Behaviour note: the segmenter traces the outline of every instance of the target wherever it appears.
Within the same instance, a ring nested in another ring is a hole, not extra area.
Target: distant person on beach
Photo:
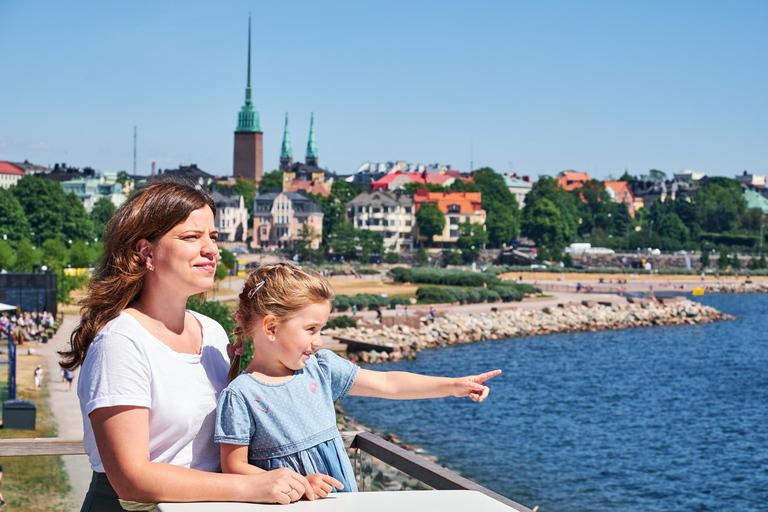
[[[501,370],[459,378],[432,377],[403,372],[379,372],[361,368],[328,350],[319,350],[322,345],[320,331],[328,321],[334,292],[329,282],[318,274],[287,263],[276,263],[259,268],[249,275],[239,299],[230,373],[231,383],[220,397],[217,409],[215,441],[221,444],[222,469],[225,473],[258,474],[274,468],[287,467],[306,475],[317,497],[325,497],[334,490],[357,491],[354,474],[337,426],[333,402],[348,395],[398,399],[416,399],[455,396],[482,402],[490,392],[485,382],[499,374]],[[252,340],[254,351],[252,362],[240,373],[241,357],[248,338]]]
[[[41,390],[43,380],[44,372],[44,371],[40,365],[37,365],[36,369],[34,371],[34,381],[36,390]]]
[[[221,326],[210,318],[185,309],[189,297],[211,290],[220,253],[216,243],[218,235],[214,222],[216,207],[208,194],[189,183],[161,180],[137,191],[115,214],[104,229],[103,256],[90,282],[88,295],[83,301],[81,322],[71,335],[69,350],[61,352],[63,369],[81,369],[77,388],[84,425],[84,446],[94,472],[81,512],[105,512],[131,510],[154,510],[157,502],[221,501],[289,503],[306,494],[309,500],[315,497],[307,478],[287,469],[253,475],[227,475],[219,473],[219,449],[213,441],[216,401],[227,383],[229,365],[227,353],[228,338]]]
[[[72,384],[75,375],[73,370],[69,369],[64,369],[65,374],[64,375],[66,390],[67,392],[71,391]]]

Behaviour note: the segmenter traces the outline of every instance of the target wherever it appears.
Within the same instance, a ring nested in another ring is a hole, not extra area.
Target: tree
[[[710,259],[709,252],[705,250],[702,249],[701,254],[700,261],[700,265],[702,270],[706,269],[710,264]]]
[[[18,272],[31,272],[33,269],[33,265],[40,263],[40,254],[29,240],[25,238],[19,241],[16,248],[16,258],[12,268],[13,271]]]
[[[272,191],[282,191],[283,185],[283,179],[284,171],[280,170],[274,170],[264,174],[259,182],[259,193],[266,193]]]
[[[235,184],[232,188],[233,194],[243,196],[245,205],[249,213],[249,219],[253,219],[253,209],[255,196],[259,191],[258,185],[253,181],[238,177]]]
[[[0,235],[7,235],[7,239],[16,241],[29,236],[31,230],[23,209],[20,203],[8,189],[0,188]]]
[[[665,181],[667,178],[666,173],[660,170],[655,169],[651,169],[648,174],[649,177],[651,181]]]
[[[94,205],[90,215],[94,228],[94,235],[99,238],[103,238],[104,227],[114,214],[116,212],[116,208],[113,202],[106,198],[103,197],[98,199]]]
[[[353,186],[344,180],[335,179],[331,187],[331,194],[339,200],[343,204],[345,204],[353,199],[365,189],[365,184],[358,184]]]
[[[489,244],[494,247],[499,247],[510,242],[519,234],[519,219],[520,213],[519,206],[515,197],[509,190],[503,177],[495,172],[490,168],[483,168],[473,173],[473,179],[476,185],[480,188],[483,208],[487,212],[486,223]]]
[[[531,205],[529,218],[523,224],[522,230],[523,235],[528,237],[535,241],[539,249],[539,258],[559,259],[569,239],[567,223],[563,219],[560,210],[549,199],[542,199]]]
[[[307,223],[303,223],[299,234],[298,249],[298,253],[301,261],[310,260],[314,254],[313,243],[321,236]]]
[[[84,240],[91,241],[94,237],[93,223],[89,215],[82,202],[75,193],[66,194],[66,205],[64,211],[64,216],[62,226],[62,236],[68,240]]]
[[[526,196],[526,203],[522,211],[521,220],[521,230],[523,235],[535,231],[536,218],[536,205],[546,198],[559,212],[558,222],[563,223],[558,229],[568,242],[573,240],[578,232],[580,214],[579,210],[581,202],[579,198],[562,189],[554,178],[547,176],[541,176]]]
[[[0,269],[6,270],[11,269],[14,267],[16,259],[16,255],[14,250],[11,246],[7,241],[0,238]]]
[[[30,226],[34,226],[34,230],[40,239],[58,238],[66,240],[62,234],[64,218],[67,212],[68,200],[60,183],[26,174],[10,190],[23,209]]]
[[[326,245],[329,238],[340,224],[346,223],[345,214],[345,205],[337,198],[332,194],[326,197],[319,195],[308,193],[308,197],[320,204],[323,215],[323,221],[322,244]]]
[[[620,177],[618,181],[622,181],[631,182],[637,181],[637,178],[629,174],[627,170],[625,170],[624,174]]]
[[[52,239],[45,240],[42,245],[42,263],[53,270],[59,270],[68,264],[68,252],[64,243],[59,238],[50,238]]]
[[[445,216],[436,203],[422,202],[415,216],[418,228],[419,234],[426,237],[428,242],[432,243],[434,236],[442,233],[445,227],[446,221]]]
[[[695,199],[703,231],[713,233],[723,233],[732,231],[735,227],[740,215],[746,210],[746,202],[742,195],[740,183],[736,180],[720,177],[714,177],[709,179],[708,183],[702,186],[698,191]]]
[[[233,253],[227,249],[222,247],[220,250],[220,263],[227,267],[229,269],[233,269],[235,265],[236,261],[235,257]]]
[[[471,263],[477,260],[481,250],[488,241],[489,236],[481,224],[466,222],[459,224],[459,237],[456,243],[456,247],[460,250],[463,260],[467,263]]]
[[[69,264],[73,267],[80,268],[87,267],[96,261],[89,246],[82,240],[75,240],[72,245],[69,252]]]

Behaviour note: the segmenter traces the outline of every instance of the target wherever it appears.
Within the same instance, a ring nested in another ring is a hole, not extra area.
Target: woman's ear
[[[140,254],[144,258],[145,262],[145,266],[149,268],[154,269],[154,265],[152,263],[152,245],[147,239],[143,239],[138,241],[136,245],[136,252]]]
[[[274,341],[276,336],[277,318],[273,315],[266,315],[262,321],[262,328],[264,333],[270,341]]]

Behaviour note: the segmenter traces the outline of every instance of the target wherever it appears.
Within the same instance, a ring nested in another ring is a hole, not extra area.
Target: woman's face
[[[188,218],[173,228],[156,242],[149,245],[150,255],[147,259],[147,265],[154,265],[154,271],[147,274],[146,284],[153,284],[166,287],[179,293],[190,296],[210,290],[214,283],[214,276],[219,256],[219,250],[216,244],[218,236],[214,223],[214,214],[207,205],[192,212]]]

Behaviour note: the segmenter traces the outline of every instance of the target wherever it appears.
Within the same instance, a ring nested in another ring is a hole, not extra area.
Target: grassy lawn
[[[385,292],[389,297],[400,296],[404,296],[408,297],[415,296],[418,285],[410,285],[386,283],[378,280],[340,278],[332,278],[328,279],[337,294],[342,295],[373,294],[379,295]]]
[[[0,462],[3,466],[3,481],[0,489],[7,504],[7,509],[20,512],[66,512],[72,509],[67,497],[70,487],[61,457],[6,457],[0,458]],[[45,386],[40,392],[34,390],[33,372],[37,364],[42,364],[38,355],[26,355],[26,344],[19,347],[17,362],[17,398],[34,401],[36,405],[36,430],[8,430],[0,429],[0,438],[6,439],[11,438],[57,437],[57,429],[48,402],[49,396]],[[52,377],[46,374],[44,384]]]

